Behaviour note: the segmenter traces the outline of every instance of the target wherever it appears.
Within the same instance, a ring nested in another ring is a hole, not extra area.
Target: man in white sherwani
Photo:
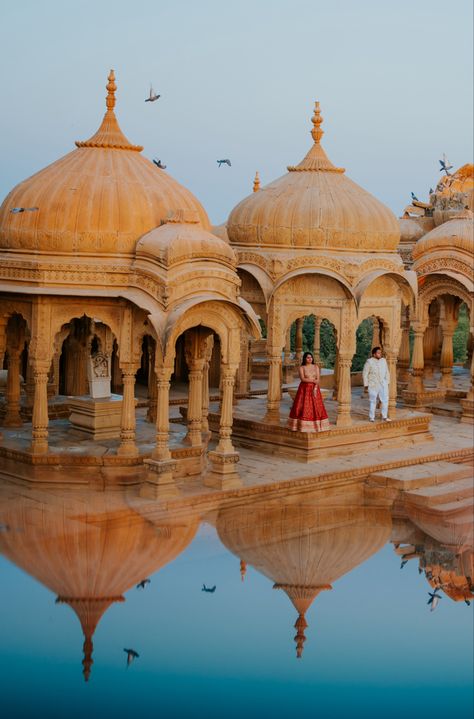
[[[389,422],[391,421],[388,417],[389,385],[390,381],[390,376],[386,360],[382,356],[382,351],[380,347],[374,347],[372,350],[372,357],[367,360],[363,369],[363,386],[368,388],[369,399],[370,403],[369,408],[369,420],[374,423],[377,399],[380,398],[381,404],[382,420]]]

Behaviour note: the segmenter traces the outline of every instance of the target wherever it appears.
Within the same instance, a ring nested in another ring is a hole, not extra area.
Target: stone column
[[[213,468],[204,481],[205,485],[217,488],[224,489],[241,486],[241,482],[235,469],[235,465],[239,459],[239,455],[235,450],[231,441],[233,418],[233,392],[237,367],[235,365],[221,364],[221,371],[222,396],[219,435],[219,441],[215,451],[208,453]]]
[[[189,385],[188,396],[187,419],[187,434],[184,440],[194,447],[198,447],[202,446],[202,437],[201,433],[202,421],[202,397],[203,371],[205,360],[202,358],[187,358],[187,362],[189,370]]]
[[[314,331],[313,350],[314,362],[319,365],[321,361],[320,356],[320,334],[322,318],[315,316],[314,323]]]
[[[21,350],[14,348],[8,350],[8,366],[6,390],[6,413],[4,423],[5,427],[18,427],[22,426],[22,421],[20,413],[20,368]]]
[[[373,330],[372,343],[372,349],[375,347],[382,347],[381,335],[380,320],[376,317],[372,317]]]
[[[453,385],[452,373],[453,363],[453,336],[455,328],[452,324],[447,322],[442,325],[443,335],[440,363],[441,376],[440,381],[440,387],[447,388],[451,388]]]
[[[410,324],[408,319],[404,318],[403,322],[400,347],[399,351],[397,364],[398,374],[397,380],[401,383],[406,383],[409,379],[410,353],[409,338],[409,332]]]
[[[389,372],[390,373],[389,394],[388,415],[390,418],[394,418],[396,414],[397,386],[397,356],[396,352],[387,350],[385,354]]]
[[[50,361],[38,360],[33,360],[31,364],[34,383],[33,416],[32,417],[32,441],[31,450],[33,454],[44,454],[48,452],[48,426],[49,422],[48,411],[48,400],[47,389]]]
[[[419,326],[414,326],[414,341],[412,357],[412,368],[408,386],[408,392],[412,393],[421,394],[424,392],[423,378],[424,364],[424,360],[423,341],[425,329]]]
[[[140,490],[140,495],[150,498],[159,498],[176,496],[178,492],[173,477],[173,473],[176,467],[176,462],[172,457],[169,445],[169,405],[170,379],[173,368],[162,367],[153,372],[156,377],[156,444],[151,459],[145,459],[144,464],[146,471],[145,481]]]
[[[55,352],[52,363],[53,365],[53,395],[56,396],[59,394],[59,388],[60,366],[60,360],[61,350]]]
[[[206,346],[204,362],[202,373],[202,404],[201,427],[203,441],[208,442],[210,439],[212,434],[209,429],[208,415],[209,413],[209,370],[212,351],[214,344],[214,339],[212,335],[206,339]],[[246,360],[248,363],[248,355]]]
[[[339,353],[338,362],[338,391],[337,398],[338,402],[337,421],[337,427],[347,427],[352,424],[351,415],[351,374],[352,356],[347,356]]]
[[[247,394],[249,387],[249,338],[246,330],[242,328],[240,335],[240,362],[237,374],[237,376],[235,392],[239,394]]]
[[[287,330],[286,334],[284,352],[284,363],[287,364],[291,362],[292,361],[291,350],[291,331],[292,325],[290,324]]]
[[[295,356],[297,364],[300,365],[302,361],[303,353],[303,324],[304,318],[300,318],[296,320],[295,348]]]
[[[461,399],[462,413],[461,422],[465,423],[474,424],[474,354],[471,354],[470,376],[471,385],[469,390],[465,399]],[[473,330],[471,327],[471,333]]]
[[[267,401],[267,416],[270,420],[272,417],[279,420],[279,415],[281,396],[281,368],[282,362],[280,350],[277,354],[274,349],[269,356],[269,375]]]
[[[332,399],[337,400],[338,398],[339,376],[339,351],[336,347],[336,352],[335,356],[333,372],[333,390]]]
[[[5,352],[6,348],[6,325],[7,323],[6,318],[0,315],[0,369],[3,369],[3,365]],[[2,439],[2,435],[0,431],[0,440]]]
[[[149,345],[148,364],[148,376],[147,380],[148,390],[148,397],[149,403],[147,411],[147,421],[151,423],[156,423],[157,415],[157,379],[155,373],[155,350],[154,346],[150,341]]]
[[[136,365],[125,365],[122,369],[123,395],[122,404],[120,442],[117,452],[119,456],[128,456],[133,457],[138,455],[138,450],[135,443],[136,429],[135,404],[134,390],[135,386],[135,377],[137,369]]]

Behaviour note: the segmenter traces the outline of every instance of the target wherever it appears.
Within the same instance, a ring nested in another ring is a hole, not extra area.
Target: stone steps
[[[446,461],[437,461],[413,465],[375,473],[369,476],[369,480],[371,484],[407,491],[419,490],[426,487],[432,487],[438,485],[445,485],[459,480],[470,479],[472,484],[473,471],[472,466],[464,464],[458,464]]]
[[[462,414],[462,408],[459,402],[447,402],[436,402],[431,405],[431,410],[432,414],[443,416],[447,416],[453,418],[460,418]]]
[[[407,492],[406,496],[406,500],[411,504],[419,505],[427,507],[431,507],[455,503],[459,506],[459,502],[466,499],[472,501],[474,486],[472,471],[471,476],[444,483],[438,484]]]

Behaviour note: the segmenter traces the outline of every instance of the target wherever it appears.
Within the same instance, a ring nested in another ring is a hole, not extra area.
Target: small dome
[[[138,238],[164,221],[170,211],[182,208],[195,210],[204,228],[208,229],[210,225],[206,212],[193,194],[139,153],[143,148],[130,143],[120,129],[114,112],[116,87],[114,74],[112,70],[108,79],[106,104],[107,110],[99,130],[88,141],[76,142],[76,149],[16,186],[7,196],[0,208],[0,250],[77,255],[126,254],[133,253]],[[35,208],[31,211],[12,213],[13,208]]]
[[[419,223],[412,219],[408,218],[400,218],[399,220],[400,234],[401,232],[400,243],[414,243],[424,235],[426,231]]]
[[[437,250],[442,250],[447,251],[455,249],[474,255],[474,230],[473,213],[467,209],[456,217],[440,225],[422,237],[416,244],[412,253],[415,260],[419,259],[427,254]]]
[[[192,210],[179,210],[169,216],[165,224],[152,230],[141,238],[137,244],[136,251],[136,256],[160,260],[163,265],[170,266],[184,260],[189,261],[194,259],[209,260],[215,259],[235,266],[236,260],[234,252],[229,244],[202,227],[198,213]]]
[[[400,234],[397,218],[387,207],[354,182],[345,176],[343,169],[335,167],[327,157],[320,144],[323,132],[320,126],[323,120],[317,102],[313,117],[313,146],[299,165],[288,167],[289,173],[260,189],[243,200],[233,209],[229,217],[227,228],[230,242],[239,245],[257,247],[261,246],[310,248],[355,251],[372,251],[395,252],[399,243]]]

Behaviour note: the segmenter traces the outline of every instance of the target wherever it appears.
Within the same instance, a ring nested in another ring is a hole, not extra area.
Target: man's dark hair
[[[372,356],[375,356],[376,353],[381,350],[381,347],[377,346],[372,349]]]

